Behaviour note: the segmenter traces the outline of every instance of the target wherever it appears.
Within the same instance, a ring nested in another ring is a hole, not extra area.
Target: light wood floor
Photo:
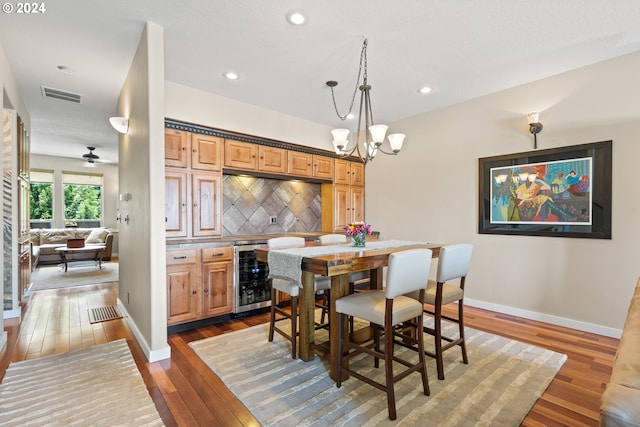
[[[8,333],[8,345],[0,354],[0,380],[10,362],[40,357],[64,352],[122,338],[126,338],[148,389],[166,426],[259,426],[258,422],[188,346],[188,342],[245,328],[268,321],[267,314],[170,335],[169,342],[172,352],[172,359],[149,364],[124,321],[118,320],[90,325],[86,309],[116,304],[117,282],[55,290],[38,291],[33,293],[24,310],[22,325],[15,319],[5,320],[5,329]],[[466,325],[475,328],[567,354],[568,360],[523,422],[523,426],[596,426],[601,395],[609,378],[618,340],[506,315],[468,307],[466,311]]]

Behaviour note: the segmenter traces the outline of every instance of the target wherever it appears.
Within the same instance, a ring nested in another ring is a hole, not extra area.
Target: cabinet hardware
[[[174,260],[181,259],[185,259],[188,257],[186,256],[174,256],[173,258]]]
[[[195,291],[194,289],[192,292],[192,295],[196,295],[197,293],[196,289]]]

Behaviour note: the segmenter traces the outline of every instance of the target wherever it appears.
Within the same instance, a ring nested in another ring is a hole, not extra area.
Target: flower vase
[[[357,247],[365,247],[366,239],[366,233],[362,232],[357,234],[352,235],[352,246]]]

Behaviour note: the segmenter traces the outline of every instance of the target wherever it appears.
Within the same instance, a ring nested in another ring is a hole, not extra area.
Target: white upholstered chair
[[[298,284],[286,280],[273,278],[275,279],[270,279],[271,285],[271,303],[269,333],[268,341],[273,341],[274,331],[278,333],[289,340],[291,344],[291,352],[292,358],[296,359],[296,338],[298,334],[297,329],[298,307],[298,299],[300,288]],[[298,237],[281,237],[269,239],[267,243],[269,250],[302,247],[306,246],[304,238]],[[291,298],[291,309],[290,313],[277,305],[277,291],[288,294]],[[317,277],[315,283],[315,288],[316,292],[330,290],[330,282],[328,278],[324,277]],[[278,327],[276,323],[285,319],[290,319],[291,330],[290,334]],[[280,315],[280,317],[275,316]]]
[[[433,308],[426,308],[424,312],[434,317],[434,328],[424,327],[423,331],[434,336],[435,344],[435,353],[426,352],[426,354],[436,359],[438,376],[440,380],[444,380],[443,352],[456,346],[461,347],[463,363],[468,364],[464,332],[463,303],[465,283],[469,268],[472,252],[472,245],[467,243],[448,245],[440,250],[436,280],[429,280],[426,288],[425,303]],[[457,338],[442,336],[442,318],[458,324],[459,334]],[[442,315],[442,306],[457,301],[458,318]],[[458,283],[449,283],[455,279],[459,279]]]
[[[353,294],[340,298],[336,302],[336,311],[341,314],[339,327],[340,337],[338,353],[341,359],[337,366],[337,387],[341,386],[343,370],[352,376],[386,392],[389,418],[396,419],[396,411],[394,383],[413,372],[420,372],[422,379],[423,391],[426,396],[430,394],[425,362],[424,343],[424,334],[416,333],[416,339],[395,331],[394,326],[412,320],[417,327],[417,331],[422,331],[425,287],[430,271],[432,251],[428,249],[411,249],[391,254],[389,258],[386,289]],[[350,334],[344,334],[345,316],[354,316],[368,321],[383,328],[384,332],[384,350],[380,351],[379,328],[375,329],[373,343],[361,344],[350,341]],[[345,366],[344,360],[361,353],[365,353],[375,357],[376,367],[380,358],[385,360],[385,383],[379,382]],[[412,344],[418,355],[418,363],[407,360],[401,361],[394,353],[394,346],[396,342],[406,346]],[[393,365],[394,360],[406,368],[394,376]],[[404,295],[416,291],[418,295],[418,300]]]

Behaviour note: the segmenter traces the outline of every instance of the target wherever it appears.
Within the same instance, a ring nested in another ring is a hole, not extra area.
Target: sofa
[[[619,345],[614,361],[611,378],[602,397],[600,409],[600,426],[611,427],[629,426],[640,427],[640,278],[636,285],[624,325]]]
[[[30,229],[30,239],[32,250],[32,268],[34,268],[39,264],[50,264],[62,262],[60,254],[55,251],[56,248],[65,246],[68,239],[77,239],[81,238],[85,240],[85,246],[104,244],[106,245],[103,261],[107,261],[111,260],[113,240],[113,235],[107,228],[66,228],[62,229]],[[66,256],[69,261],[94,259],[95,253],[91,252],[84,253],[71,253]]]

